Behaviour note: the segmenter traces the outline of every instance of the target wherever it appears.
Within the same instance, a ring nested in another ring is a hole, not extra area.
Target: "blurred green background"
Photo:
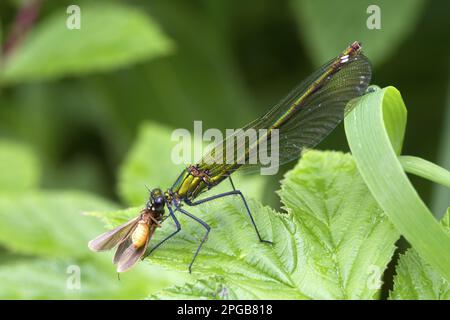
[[[140,124],[150,121],[170,129],[181,127],[192,130],[193,120],[202,120],[204,128],[216,127],[221,129],[239,127],[262,114],[321,64],[335,56],[354,40],[361,41],[365,52],[373,64],[373,83],[383,87],[391,84],[400,90],[408,110],[408,123],[403,153],[422,157],[446,168],[450,168],[450,3],[446,1],[403,0],[399,1],[314,1],[302,0],[280,1],[257,0],[239,1],[166,1],[69,1],[5,0],[0,2],[0,15],[2,51],[0,87],[0,278],[8,278],[0,284],[0,298],[143,298],[165,286],[184,281],[186,277],[141,264],[127,279],[117,282],[109,258],[88,253],[85,241],[104,229],[98,221],[80,215],[80,211],[112,209],[132,204],[118,189],[121,166],[136,138]],[[417,178],[411,178],[419,193],[437,216],[443,214],[450,196],[448,191]],[[82,291],[66,290],[67,266],[73,263],[87,269]],[[265,178],[263,203],[278,207],[278,199],[274,192],[288,164],[278,176]],[[320,149],[348,150],[342,126],[320,145]],[[66,29],[67,7],[76,3],[81,9],[81,30]],[[376,4],[381,10],[381,29],[369,30],[366,25],[368,6]],[[148,158],[162,156],[149,151]],[[156,181],[145,181],[151,187]],[[173,178],[179,173],[174,167]]]

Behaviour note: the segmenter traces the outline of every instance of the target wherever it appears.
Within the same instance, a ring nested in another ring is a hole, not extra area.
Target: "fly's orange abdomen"
[[[131,237],[133,245],[137,248],[139,248],[146,244],[147,240],[149,236],[149,226],[146,222],[142,221],[140,221],[137,226],[136,228],[133,232]]]

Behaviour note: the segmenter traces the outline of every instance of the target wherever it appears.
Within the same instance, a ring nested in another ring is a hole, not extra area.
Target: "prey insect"
[[[186,210],[184,206],[195,206],[224,197],[233,196],[240,197],[258,238],[261,242],[272,243],[262,238],[247,202],[241,191],[235,188],[231,175],[236,171],[261,166],[261,163],[251,164],[245,159],[259,146],[260,140],[250,145],[243,141],[236,143],[233,134],[218,143],[218,147],[205,154],[198,164],[188,166],[179,176],[173,185],[164,194],[159,188],[151,190],[148,204],[139,217],[111,231],[104,234],[90,242],[90,248],[94,250],[107,250],[119,244],[114,260],[119,265],[118,271],[124,271],[134,264],[138,258],[147,256],[180,231],[181,226],[175,213],[182,214],[192,219],[204,228],[205,232],[188,267],[190,273],[197,256],[206,240],[211,229],[207,223]],[[358,42],[354,42],[335,58],[326,63],[297,87],[264,115],[241,129],[245,130],[250,129],[265,129],[267,141],[271,139],[277,129],[279,140],[276,150],[272,150],[271,144],[267,144],[270,152],[278,152],[278,160],[279,166],[300,157],[303,151],[314,147],[332,131],[352,108],[355,104],[350,101],[363,95],[371,81],[371,70],[370,61],[361,53],[362,48]],[[141,238],[136,226],[143,221],[148,221],[149,235],[153,233],[164,213],[164,208],[168,209],[169,216],[174,222],[176,229],[145,253],[150,236]],[[200,195],[227,179],[230,181],[232,190],[200,199]],[[227,147],[237,145],[230,162],[227,153]],[[143,215],[152,219],[143,220]],[[131,248],[129,253],[124,247]],[[134,241],[138,238],[144,241]]]
[[[89,242],[88,247],[95,252],[109,250],[117,246],[117,248],[112,263],[117,264],[117,272],[124,272],[133,266],[144,254],[148,246],[149,242],[157,227],[160,227],[160,223],[163,219],[164,207],[164,195],[156,190],[151,193],[150,198],[146,206],[137,217],[97,237]]]

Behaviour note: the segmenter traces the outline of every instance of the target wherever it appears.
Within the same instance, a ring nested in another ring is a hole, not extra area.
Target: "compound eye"
[[[160,207],[165,204],[163,203],[165,202],[163,197],[157,197],[154,199],[154,203],[155,207]]]

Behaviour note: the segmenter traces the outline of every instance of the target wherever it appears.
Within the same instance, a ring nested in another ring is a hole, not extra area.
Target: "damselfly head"
[[[165,202],[165,198],[164,194],[161,189],[157,188],[156,188],[152,190],[151,189],[148,201],[146,206],[147,210],[150,210],[159,212],[164,211]]]

